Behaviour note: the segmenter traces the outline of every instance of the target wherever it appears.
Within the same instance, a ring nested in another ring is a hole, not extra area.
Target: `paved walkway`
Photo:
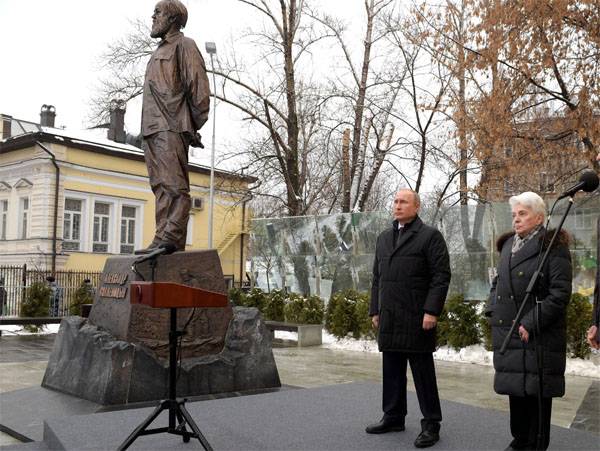
[[[321,347],[300,348],[292,347],[275,347],[274,352],[282,384],[309,388],[327,385],[361,381],[381,381],[381,354],[333,350]],[[0,339],[0,393],[40,385],[55,335],[35,336],[13,336],[3,335]],[[493,369],[486,366],[437,361],[436,365],[440,395],[443,399],[495,410],[508,411],[508,397],[496,395],[492,390]],[[595,386],[597,396],[599,380],[574,376],[567,376],[567,391],[565,396],[554,400],[552,424],[569,428],[576,418],[585,420],[586,429],[598,432],[598,425],[600,417],[600,404],[588,401]],[[13,438],[0,432],[0,446],[16,442]],[[414,390],[410,376],[409,370],[409,390]],[[373,399],[373,403],[379,405],[381,399]]]

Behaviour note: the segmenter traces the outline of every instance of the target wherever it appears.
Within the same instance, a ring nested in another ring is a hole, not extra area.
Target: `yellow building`
[[[154,236],[154,196],[150,188],[142,149],[125,142],[125,132],[109,128],[109,136],[118,138],[119,142],[100,137],[106,130],[83,131],[74,133],[54,127],[54,108],[43,106],[40,124],[18,120],[3,114],[0,141],[0,265],[23,265],[43,269],[100,271],[109,255],[130,253],[149,244]],[[226,278],[237,283],[245,278],[244,265],[247,243],[246,230],[250,219],[247,203],[250,198],[247,186],[257,179],[215,169],[215,179],[213,245],[218,251]],[[186,249],[204,249],[208,247],[208,210],[210,168],[190,163],[189,167],[192,202]]]

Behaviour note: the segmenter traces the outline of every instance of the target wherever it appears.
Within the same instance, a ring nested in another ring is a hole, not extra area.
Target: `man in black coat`
[[[409,361],[423,418],[421,422],[422,431],[414,442],[417,447],[433,446],[439,439],[440,422],[442,418],[432,353],[435,349],[437,319],[442,312],[451,277],[447,247],[444,238],[438,230],[423,223],[418,216],[420,201],[417,192],[405,189],[395,194],[393,210],[394,218],[393,227],[381,233],[377,241],[373,272],[370,314],[374,327],[378,329],[378,348],[383,354],[383,407],[384,415],[381,421],[366,428],[366,433],[381,433],[404,430],[405,417],[407,413],[406,390],[406,368]]]

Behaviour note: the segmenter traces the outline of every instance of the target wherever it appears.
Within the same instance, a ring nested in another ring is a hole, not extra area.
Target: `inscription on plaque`
[[[107,273],[102,275],[102,281],[103,283],[112,284],[122,285],[127,281],[128,275],[127,273]]]
[[[101,280],[102,284],[99,290],[99,294],[101,297],[105,297],[121,299],[125,298],[127,293],[127,287],[123,286],[126,282],[128,278],[128,273],[107,273],[103,274]]]
[[[125,298],[127,291],[127,287],[122,287],[106,286],[104,285],[100,287],[99,294],[103,297],[118,298],[120,299]]]

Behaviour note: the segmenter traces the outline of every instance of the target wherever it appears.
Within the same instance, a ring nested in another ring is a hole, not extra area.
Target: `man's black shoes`
[[[530,443],[528,440],[522,439],[513,439],[506,449],[505,450],[505,451],[516,450],[530,450],[535,449],[535,444]]]
[[[426,430],[423,430],[416,439],[414,443],[415,447],[420,448],[424,448],[432,446],[439,441],[439,434],[440,433]]]
[[[398,420],[389,419],[384,417],[380,422],[370,425],[366,427],[366,432],[370,434],[379,434],[396,431],[405,431],[405,426],[404,421]]]

